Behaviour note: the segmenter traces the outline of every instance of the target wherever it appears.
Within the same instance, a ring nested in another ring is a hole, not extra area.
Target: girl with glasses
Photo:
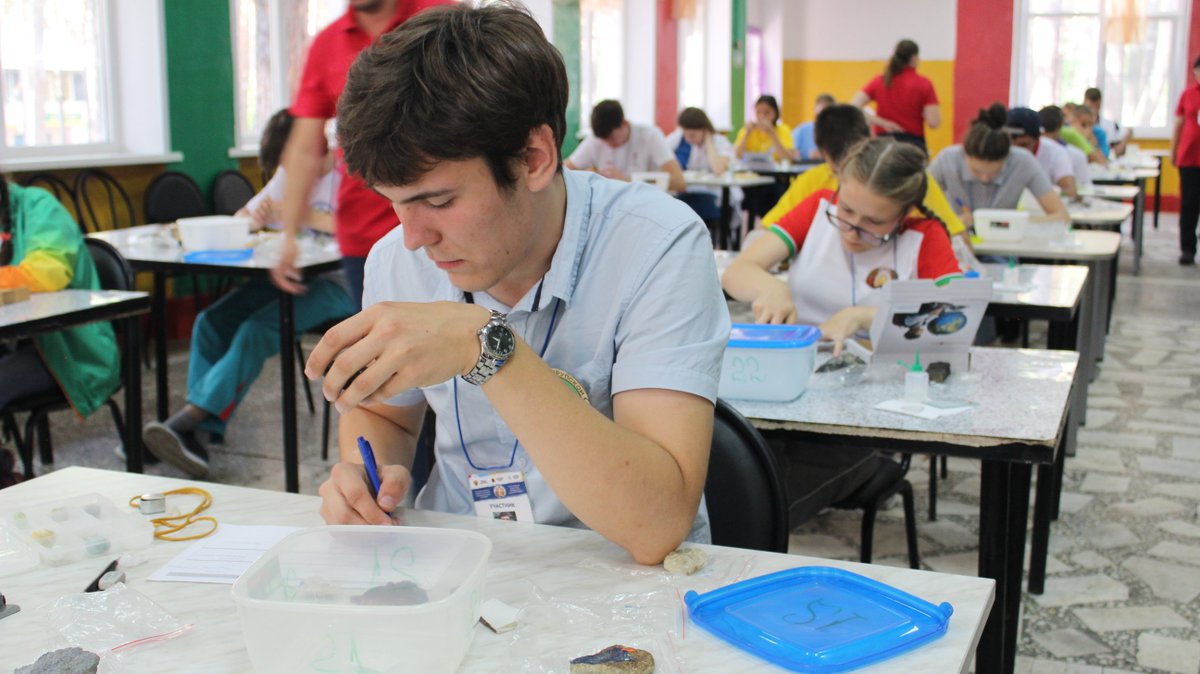
[[[885,137],[862,142],[849,151],[841,166],[839,191],[822,190],[811,195],[778,222],[768,227],[770,234],[759,237],[735,259],[722,278],[722,286],[733,298],[751,303],[756,321],[763,323],[796,323],[820,325],[824,338],[834,341],[834,354],[840,354],[844,340],[869,327],[881,298],[880,289],[893,279],[937,278],[960,272],[945,226],[922,205],[927,188],[924,154],[915,147]],[[787,259],[791,261],[787,283],[773,277],[768,271]],[[907,216],[915,207],[924,217]]]

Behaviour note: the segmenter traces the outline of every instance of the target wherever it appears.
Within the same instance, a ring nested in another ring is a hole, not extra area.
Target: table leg
[[[1075,397],[1075,403],[1072,412],[1080,425],[1086,424],[1086,401],[1089,384],[1093,377],[1094,364],[1091,359],[1090,340],[1082,333],[1081,328],[1085,325],[1084,308],[1088,301],[1089,286],[1085,285],[1081,295],[1080,305],[1070,321],[1050,321],[1049,326],[1047,344],[1049,349],[1056,350],[1079,351],[1079,368],[1081,375],[1077,381],[1079,392]],[[1072,445],[1069,449],[1068,455],[1074,456],[1074,449]],[[1089,271],[1089,279],[1087,283],[1091,283]]]
[[[1159,227],[1159,218],[1161,199],[1161,186],[1163,175],[1163,157],[1158,157],[1158,176],[1155,180],[1155,199],[1153,211],[1153,227],[1156,231]]]
[[[1075,423],[1068,410],[1068,417],[1055,451],[1055,458],[1052,464],[1039,464],[1038,472],[1031,544],[1028,590],[1030,594],[1042,594],[1044,589],[1051,521],[1057,517],[1062,482],[1061,478],[1068,446],[1073,441],[1074,433],[1070,431]]]
[[[996,582],[995,600],[976,651],[976,674],[1009,673],[1014,671],[1017,636],[1020,616],[1021,588],[1031,468],[1029,464],[989,460],[983,462],[980,499],[979,576],[993,578]]]
[[[295,352],[294,306],[292,294],[280,290],[280,331],[280,364],[283,402],[283,428],[285,475],[286,491],[293,493],[299,493],[297,422],[296,415],[295,384]]]
[[[166,346],[166,277],[164,273],[155,271],[153,275],[153,287],[151,320],[153,324],[155,348],[156,378],[156,409],[158,421],[165,421],[169,416],[167,347]]]
[[[1134,258],[1133,273],[1136,275],[1140,273],[1140,266],[1143,249],[1144,231],[1144,219],[1146,192],[1146,183],[1145,179],[1138,179],[1137,184],[1139,192],[1134,202],[1134,210],[1132,223],[1134,244]]]
[[[729,186],[722,186],[719,226],[719,230],[716,235],[716,245],[719,250],[729,250],[733,249],[728,245],[732,223],[731,190]]]
[[[141,473],[143,469],[142,425],[141,372],[142,365],[140,352],[141,338],[138,315],[125,319],[124,350],[125,426],[122,440],[126,458],[126,467],[128,472]]]

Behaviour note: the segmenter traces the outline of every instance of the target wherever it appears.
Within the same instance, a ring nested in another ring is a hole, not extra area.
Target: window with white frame
[[[113,145],[110,103],[109,53],[107,39],[108,3],[104,0],[0,0],[0,108],[0,121],[4,131],[3,146],[9,156],[28,156],[34,153],[59,152],[94,152],[110,149]]]
[[[624,0],[580,0],[581,41],[580,50],[581,71],[580,98],[581,129],[590,129],[590,117],[592,108],[601,100],[611,99],[622,100],[624,96],[625,29],[624,24]]]
[[[289,105],[300,80],[309,44],[317,33],[346,12],[346,0],[230,0],[235,74],[235,113],[238,147],[257,147],[262,127],[274,112]]]
[[[1085,89],[1098,86],[1103,92],[1103,114],[1142,135],[1164,135],[1172,122],[1173,103],[1186,83],[1181,65],[1185,62],[1188,3],[1183,0],[1024,0],[1017,33],[1017,66],[1014,81],[1014,102],[1036,109],[1046,105],[1082,101]]]
[[[678,23],[678,60],[679,108],[691,107],[705,108],[707,103],[706,99],[707,47],[706,39],[704,2],[696,2],[691,17],[680,17]]]

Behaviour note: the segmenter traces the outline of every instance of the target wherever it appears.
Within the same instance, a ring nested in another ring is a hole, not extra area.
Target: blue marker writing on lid
[[[378,469],[372,447],[369,442],[364,437],[360,436],[357,440],[358,446],[369,481],[371,489],[371,494],[373,498],[377,498],[381,485]]]

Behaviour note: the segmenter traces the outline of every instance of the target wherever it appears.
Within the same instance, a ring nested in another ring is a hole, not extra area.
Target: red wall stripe
[[[1200,57],[1200,2],[1193,0],[1191,9],[1189,41],[1188,42],[1189,47],[1187,56],[1189,69],[1191,64],[1198,57]]]
[[[989,0],[983,3],[976,0],[957,0],[957,38],[954,83],[954,140],[960,141],[970,123],[977,116],[977,111],[996,101],[1008,105],[1010,89],[1014,16],[1014,0]]]
[[[665,134],[675,129],[678,110],[678,34],[677,23],[672,17],[671,12],[672,0],[657,0],[656,59],[656,75],[655,86],[656,92],[655,115],[655,123]]]

